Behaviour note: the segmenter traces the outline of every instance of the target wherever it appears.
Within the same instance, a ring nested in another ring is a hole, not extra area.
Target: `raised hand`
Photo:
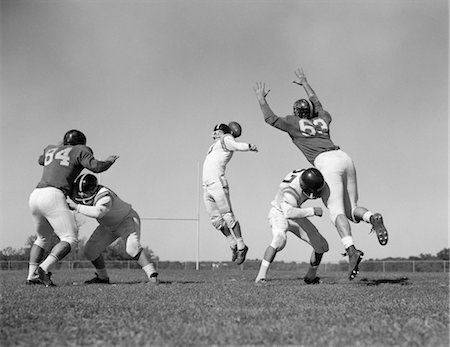
[[[294,79],[293,83],[303,86],[303,85],[308,83],[306,76],[302,68],[299,68],[294,72],[299,81],[295,81]]]
[[[264,100],[270,91],[270,90],[265,91],[265,83],[263,82],[257,82],[254,88],[253,89],[256,95],[258,100]]]

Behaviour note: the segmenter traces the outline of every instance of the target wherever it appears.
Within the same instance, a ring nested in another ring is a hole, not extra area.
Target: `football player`
[[[154,265],[150,260],[140,243],[140,217],[130,204],[119,198],[116,193],[107,187],[98,184],[97,176],[87,173],[81,175],[76,179],[73,191],[71,195],[72,199],[68,199],[68,203],[71,209],[88,217],[95,218],[99,224],[85,245],[84,253],[87,259],[91,261],[96,270],[95,277],[84,282],[87,284],[109,284],[110,282],[102,252],[112,243],[120,237],[122,238],[126,246],[126,253],[137,262],[145,272],[150,283],[158,283],[157,273]]]
[[[111,155],[104,161],[100,161],[94,158],[92,149],[86,146],[86,137],[80,130],[70,130],[64,135],[62,144],[56,145],[48,145],[38,160],[39,164],[43,166],[43,173],[40,181],[29,197],[29,205],[36,228],[37,237],[30,251],[29,271],[26,284],[43,284],[48,287],[54,285],[50,277],[50,271],[52,267],[69,253],[78,240],[78,230],[73,213],[66,202],[66,196],[70,193],[75,179],[85,168],[93,172],[99,173],[105,171],[119,158],[115,155]],[[56,234],[60,241],[52,249],[47,258],[43,260],[45,250],[49,245],[49,240],[52,233]]]
[[[214,142],[209,148],[203,164],[203,172],[202,176],[204,193],[203,196],[205,206],[210,218],[212,225],[226,237],[232,251],[232,261],[239,265],[244,263],[248,249],[244,242],[240,225],[233,212],[230,199],[229,187],[225,174],[226,166],[232,157],[235,151],[249,151],[258,152],[257,147],[248,143],[235,141],[235,138],[241,136],[242,128],[237,122],[231,122],[230,125],[221,123],[216,125],[213,130],[212,137]]]
[[[388,241],[388,233],[384,225],[382,215],[378,213],[374,213],[363,207],[357,205],[358,197],[356,174],[356,170],[352,159],[331,140],[329,129],[332,118],[330,114],[324,110],[320,101],[308,82],[305,74],[302,69],[296,69],[295,74],[298,79],[293,82],[303,87],[309,99],[300,99],[294,103],[293,114],[285,117],[278,117],[273,113],[266,100],[267,94],[264,83],[257,83],[254,89],[266,123],[289,134],[293,142],[301,151],[309,162],[321,171],[329,187],[329,193],[321,198],[329,209],[332,222],[335,226],[348,255],[349,259],[349,279],[351,280],[358,274],[358,265],[362,259],[363,252],[355,248],[349,220],[355,223],[363,221],[372,225],[372,229],[376,234],[380,245],[386,245]]]
[[[316,274],[324,253],[328,251],[329,247],[326,239],[322,236],[314,225],[309,221],[307,217],[317,216],[322,217],[322,207],[315,207],[301,208],[302,204],[309,199],[318,199],[326,189],[326,185],[323,177],[319,170],[312,168],[304,170],[295,170],[288,173],[280,184],[268,216],[273,238],[266,250],[257,276],[255,282],[258,284],[266,283],[266,275],[269,267],[278,252],[284,248],[287,242],[287,233],[291,232],[299,238],[311,245],[313,249],[310,259],[310,266],[307,273],[304,278],[305,283],[310,284],[315,284],[320,283],[320,279]]]

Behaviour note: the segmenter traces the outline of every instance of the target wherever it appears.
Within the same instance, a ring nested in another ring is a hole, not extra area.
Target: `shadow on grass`
[[[398,277],[400,278],[388,279],[370,279],[364,278],[359,281],[359,283],[364,284],[368,286],[377,286],[381,284],[395,284],[406,285],[410,285],[411,283],[407,277]]]

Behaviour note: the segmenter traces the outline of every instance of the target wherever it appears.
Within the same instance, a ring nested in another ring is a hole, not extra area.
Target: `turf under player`
[[[31,248],[27,284],[43,284],[47,286],[55,286],[50,278],[50,269],[70,252],[72,247],[77,243],[78,231],[73,213],[66,202],[66,196],[70,193],[75,179],[85,168],[93,172],[99,173],[105,171],[117,160],[118,156],[114,155],[109,156],[105,161],[100,161],[94,158],[92,149],[86,146],[86,137],[80,130],[69,130],[64,136],[62,145],[49,145],[44,149],[44,153],[39,158],[38,163],[44,167],[42,177],[40,181],[29,197],[29,205],[36,228],[37,238]],[[49,239],[54,232],[60,240],[52,249],[49,255],[43,260],[45,250],[49,245]]]
[[[228,184],[225,174],[226,166],[232,157],[234,151],[250,151],[257,152],[257,147],[248,143],[240,142],[234,140],[241,135],[242,130],[240,126],[237,122],[231,122],[230,126],[225,124],[218,124],[214,127],[212,137],[214,142],[209,148],[208,152],[203,164],[203,172],[202,176],[204,193],[203,196],[205,207],[209,215],[212,225],[226,237],[232,251],[232,261],[239,265],[244,263],[248,249],[244,242],[239,221],[236,218],[232,209]]]
[[[383,223],[383,219],[380,213],[374,213],[363,207],[357,205],[358,195],[356,175],[356,170],[352,159],[330,140],[329,128],[332,119],[330,114],[324,110],[320,101],[308,82],[305,74],[302,69],[297,69],[295,75],[299,79],[293,82],[303,87],[309,99],[299,99],[294,103],[293,114],[285,117],[278,117],[273,113],[266,100],[265,83],[258,82],[254,89],[266,123],[280,130],[287,132],[296,146],[300,149],[310,163],[321,171],[329,187],[329,193],[321,198],[329,209],[332,222],[336,228],[349,257],[349,280],[353,279],[358,273],[358,266],[363,257],[363,252],[355,248],[349,220],[355,223],[362,221],[371,224],[381,245],[386,245],[388,240],[388,233]]]
[[[317,216],[322,217],[322,207],[313,207],[301,208],[302,204],[309,199],[316,199],[320,197],[323,191],[326,191],[326,185],[323,177],[319,170],[312,168],[304,170],[295,170],[287,174],[280,184],[268,216],[272,232],[272,241],[266,250],[257,276],[255,282],[258,284],[265,283],[267,272],[277,253],[283,249],[287,242],[287,233],[291,232],[299,238],[311,245],[313,249],[310,259],[310,266],[307,273],[304,278],[305,283],[310,284],[316,284],[320,282],[320,278],[317,275],[317,271],[324,253],[328,251],[329,247],[327,241],[319,232],[315,226],[311,223],[307,217]]]
[[[118,197],[117,194],[107,187],[98,184],[98,180],[94,175],[87,173],[80,176],[76,179],[72,196],[73,199],[68,201],[70,207],[77,212],[92,218],[96,218],[99,224],[85,245],[84,253],[87,259],[91,261],[96,270],[96,276],[92,279],[85,281],[86,284],[110,284],[109,278],[102,253],[108,246],[120,237],[122,238],[126,246],[126,253],[137,262],[145,272],[150,283],[158,283],[157,274],[154,264],[150,260],[140,243],[140,217],[130,204]]]

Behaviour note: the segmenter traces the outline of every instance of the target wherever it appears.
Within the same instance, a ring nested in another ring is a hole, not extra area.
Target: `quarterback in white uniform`
[[[302,208],[300,207],[306,200],[319,198],[326,189],[326,185],[323,177],[319,170],[312,168],[304,170],[295,170],[288,173],[281,183],[270,210],[268,218],[272,231],[273,238],[266,250],[255,283],[260,284],[266,282],[266,274],[277,253],[285,247],[287,240],[287,232],[291,232],[298,237],[312,246],[313,250],[310,260],[310,266],[304,280],[308,284],[316,284],[320,282],[320,278],[316,276],[317,270],[324,253],[328,251],[329,247],[326,239],[322,236],[314,225],[309,221],[307,217],[317,216],[322,217],[322,208],[318,207],[314,207]]]
[[[234,139],[240,136],[242,131],[240,125],[236,122],[230,122],[230,125],[222,124],[218,124],[214,127],[212,135],[214,142],[209,149],[203,165],[203,177],[204,203],[212,224],[217,229],[228,239],[230,247],[232,251],[232,261],[239,265],[244,262],[248,249],[243,240],[240,224],[236,219],[231,206],[228,182],[225,177],[226,166],[235,151],[252,151],[257,152],[257,147],[248,143],[240,142],[236,142]]]
[[[127,254],[137,261],[147,275],[150,283],[158,283],[158,274],[153,264],[145,253],[140,243],[140,217],[130,204],[122,200],[110,189],[104,186],[99,185],[96,177],[91,174],[83,174],[76,179],[74,189],[72,196],[73,200],[68,200],[69,206],[77,212],[92,218],[96,218],[99,224],[87,242],[84,251],[86,258],[91,261],[96,269],[96,277],[85,282],[86,284],[101,283],[109,283],[109,278],[102,253],[110,244],[120,237],[124,240]]]

